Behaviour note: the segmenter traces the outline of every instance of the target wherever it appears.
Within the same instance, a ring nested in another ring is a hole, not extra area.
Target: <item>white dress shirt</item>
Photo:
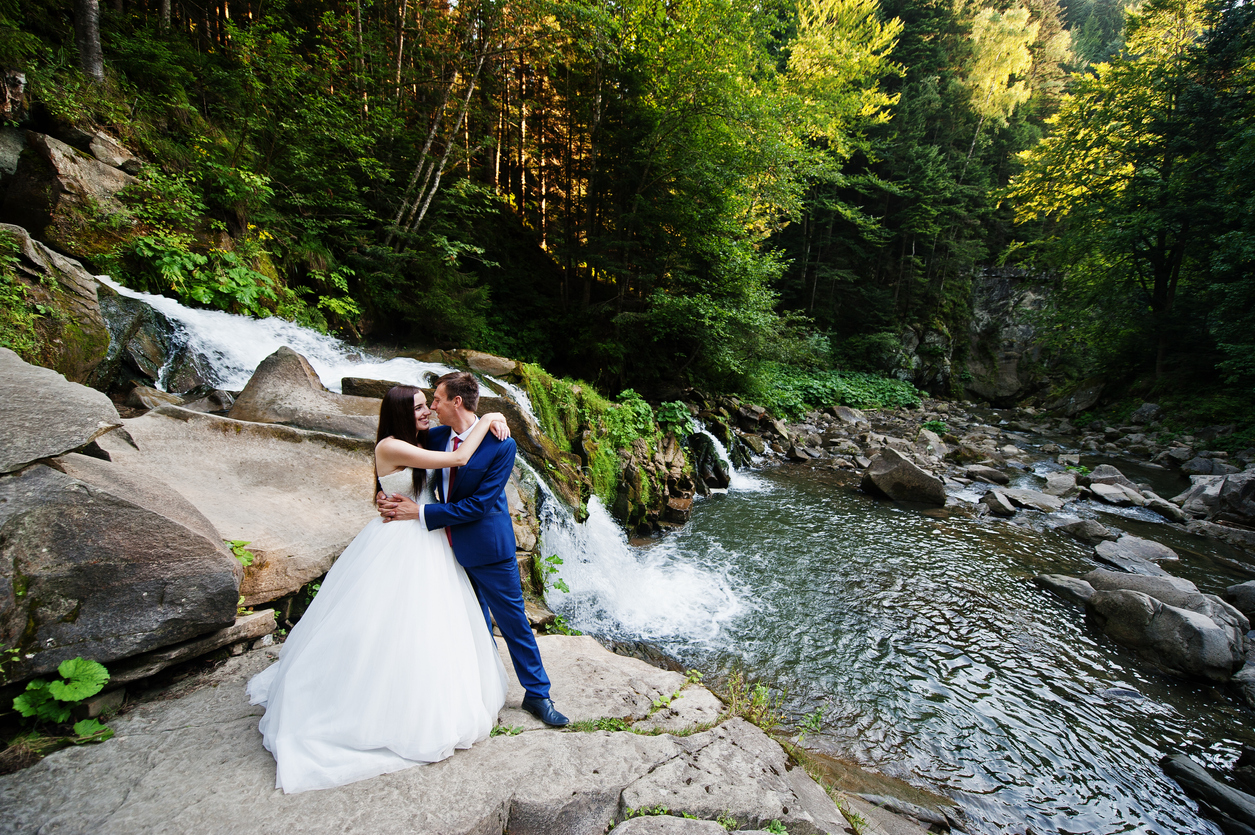
[[[454,451],[454,438],[458,438],[460,443],[464,443],[474,427],[479,421],[478,415],[473,422],[461,433],[455,433],[451,432],[446,443],[445,452]],[[449,502],[450,468],[442,468],[441,472],[443,493],[445,502]],[[426,528],[424,506],[419,507],[419,521],[422,526]]]

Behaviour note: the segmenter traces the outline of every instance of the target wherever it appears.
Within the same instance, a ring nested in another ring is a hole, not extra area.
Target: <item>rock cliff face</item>
[[[998,404],[1008,404],[1029,394],[1040,382],[1040,371],[1037,364],[1042,358],[1040,345],[1036,342],[1036,326],[1032,315],[1042,309],[1052,287],[1053,279],[1019,270],[988,268],[979,272],[973,282],[972,311],[966,369],[969,376],[961,377],[962,386],[969,395]]]

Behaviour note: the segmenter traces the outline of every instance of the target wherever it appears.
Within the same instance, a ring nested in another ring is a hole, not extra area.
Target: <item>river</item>
[[[650,641],[687,665],[719,676],[737,665],[784,696],[783,707],[795,723],[822,711],[821,732],[806,734],[805,745],[949,796],[963,807],[977,832],[1145,833],[1220,832],[1157,766],[1161,755],[1182,750],[1207,765],[1229,766],[1244,742],[1255,743],[1248,712],[1229,690],[1177,679],[1154,671],[1085,622],[1082,610],[1033,585],[1031,577],[1044,573],[1082,574],[1095,567],[1084,547],[1036,521],[1026,526],[946,512],[925,514],[860,494],[833,471],[788,465],[741,477],[739,488],[698,501],[688,525],[659,539],[629,545],[597,505],[585,526],[546,526],[545,547],[565,555],[561,573],[572,593],[550,592],[551,605],[578,629],[607,638]],[[1182,551],[1184,559],[1170,569],[1212,593],[1242,579],[1149,519],[1131,514],[1102,521],[1160,539]]]

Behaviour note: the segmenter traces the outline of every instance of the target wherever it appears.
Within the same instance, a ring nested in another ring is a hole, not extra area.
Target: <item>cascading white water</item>
[[[697,643],[715,638],[724,622],[748,608],[727,576],[686,562],[664,549],[631,547],[622,530],[595,497],[589,501],[587,521],[578,524],[561,503],[547,496],[541,515],[543,553],[558,555],[563,561],[558,574],[571,589],[570,594],[551,590],[546,599],[553,609],[578,628],[608,637],[651,640],[663,638],[683,638]]]
[[[729,485],[728,490],[737,491],[758,491],[770,489],[770,485],[761,479],[743,470],[736,468],[726,448],[718,438],[708,430],[700,420],[693,418],[691,424],[693,431],[706,436],[710,439],[717,453],[726,466],[729,474]]]
[[[284,345],[305,357],[329,389],[340,392],[342,376],[390,380],[411,385],[427,386],[427,374],[441,375],[455,369],[442,364],[421,362],[407,358],[383,359],[357,349],[340,340],[277,317],[258,319],[219,311],[188,308],[167,297],[135,291],[122,286],[107,276],[97,276],[98,280],[125,297],[141,301],[164,315],[178,330],[172,337],[177,344],[205,357],[216,378],[213,383],[223,389],[242,390],[261,361]],[[521,391],[520,405],[530,412],[532,408]],[[494,396],[495,392],[481,384],[481,395]]]

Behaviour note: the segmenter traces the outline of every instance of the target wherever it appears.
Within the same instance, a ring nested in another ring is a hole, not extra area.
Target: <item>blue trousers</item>
[[[490,634],[492,623],[490,616],[495,619],[505,641],[517,676],[529,697],[549,698],[550,681],[544,669],[537,643],[526,617],[517,561],[512,558],[501,562],[465,568],[478,596]]]

